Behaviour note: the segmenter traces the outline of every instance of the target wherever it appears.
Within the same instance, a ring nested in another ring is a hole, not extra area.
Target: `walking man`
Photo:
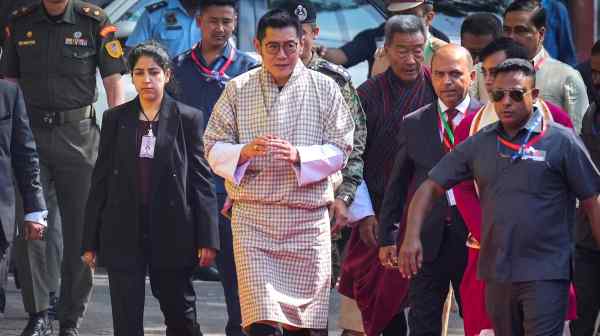
[[[303,48],[301,24],[283,10],[273,10],[263,16],[258,24],[255,46],[263,60],[263,66],[235,78],[228,83],[211,116],[204,137],[208,160],[215,173],[225,178],[227,191],[233,202],[232,225],[236,265],[240,287],[240,300],[242,311],[242,325],[250,336],[282,335],[282,326],[286,334],[307,333],[314,335],[327,335],[328,304],[331,278],[330,227],[327,206],[334,200],[333,187],[329,176],[342,169],[352,149],[353,121],[336,83],[324,75],[307,69],[299,58]]]

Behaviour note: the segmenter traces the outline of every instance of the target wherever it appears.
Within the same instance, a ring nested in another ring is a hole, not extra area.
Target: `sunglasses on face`
[[[508,94],[511,99],[516,102],[522,102],[524,98],[525,95],[529,94],[532,90],[525,90],[513,89],[511,90],[493,90],[491,93],[491,97],[494,102],[498,102],[504,99],[505,95]]]

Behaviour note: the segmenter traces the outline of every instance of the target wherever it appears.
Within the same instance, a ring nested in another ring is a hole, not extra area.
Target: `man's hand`
[[[370,216],[361,220],[358,224],[359,229],[360,237],[364,244],[370,247],[377,247],[377,230],[378,222],[375,216]]]
[[[28,240],[42,240],[44,235],[45,227],[45,226],[39,223],[30,221],[25,221],[24,223],[24,227],[25,239]]]
[[[399,256],[399,265],[400,271],[405,278],[411,278],[417,274],[422,265],[422,246],[420,238],[411,238],[407,236],[404,241],[400,249]]]
[[[389,60],[386,53],[384,48],[378,48],[375,53],[374,56],[374,61],[371,72],[371,77],[373,77],[384,72],[388,69],[390,65]]]
[[[335,218],[335,224],[331,231],[331,235],[338,233],[344,228],[348,226],[349,222],[348,208],[345,203],[345,202],[340,199],[336,198],[330,206],[329,211],[330,218]]]
[[[386,268],[391,269],[398,269],[398,252],[396,244],[388,246],[381,246],[379,249],[379,253],[378,255],[380,263]]]
[[[222,209],[220,211],[221,215],[222,215],[230,220],[231,220],[231,210],[233,205],[233,201],[227,196]]]
[[[296,163],[300,162],[299,154],[297,148],[287,141],[276,137],[274,137],[269,139],[269,145],[274,158],[279,160],[283,160],[292,163]]]
[[[198,251],[199,266],[203,267],[207,267],[211,265],[213,262],[216,256],[216,250],[212,248],[199,248]]]
[[[261,136],[263,137],[258,137],[253,140],[249,143],[244,146],[243,147],[240,153],[240,157],[238,161],[238,165],[242,165],[253,158],[259,156],[263,156],[267,153],[269,146],[269,138],[271,137],[265,136]]]
[[[94,251],[85,251],[81,258],[84,263],[89,267],[92,269],[95,269],[96,265],[96,252]]]

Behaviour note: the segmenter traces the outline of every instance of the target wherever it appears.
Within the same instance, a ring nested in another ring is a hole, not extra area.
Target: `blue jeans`
[[[241,325],[241,313],[239,300],[237,276],[233,250],[233,244],[231,224],[229,220],[223,216],[219,214],[220,250],[216,257],[216,265],[218,269],[224,291],[228,316],[228,320],[225,331],[227,336],[243,336]],[[222,209],[227,195],[225,194],[217,194],[218,199],[219,209]]]

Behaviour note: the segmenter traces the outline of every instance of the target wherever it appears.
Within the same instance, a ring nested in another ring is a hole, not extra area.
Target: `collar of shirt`
[[[540,50],[534,57],[532,60],[536,71],[540,69],[539,68],[545,61],[549,56],[545,48],[542,46]]]
[[[471,100],[469,95],[467,94],[461,103],[456,106],[455,108],[458,112],[454,119],[453,120],[452,119],[453,125],[457,126],[460,122],[464,118],[469,107],[470,103]],[[444,104],[442,100],[438,98],[438,102],[440,110],[441,111],[447,111],[448,107]]]
[[[73,1],[68,1],[68,2],[62,17],[57,23],[65,23],[74,24],[76,23],[75,12],[73,6]],[[49,18],[43,3],[40,3],[36,11],[34,19],[37,22],[41,21],[45,21],[54,23]]]
[[[231,50],[232,47],[229,42],[226,42],[225,46],[222,51],[221,55],[215,59],[212,63],[213,64],[208,64],[202,54],[201,49],[201,40],[193,50],[192,52],[196,52],[196,54],[199,58],[200,62],[205,66],[211,69],[214,64],[221,58],[225,58],[226,59],[229,57]],[[237,53],[232,60],[233,62],[237,56]],[[219,70],[217,69],[212,69],[215,70]]]
[[[492,128],[490,128],[494,130],[504,138],[512,141],[517,138],[525,131],[530,131],[534,134],[539,134],[542,130],[542,122],[537,122],[538,118],[541,117],[541,113],[535,105],[533,108],[533,112],[528,121],[526,122],[512,139],[506,133],[503,128],[500,121],[496,122]]]

